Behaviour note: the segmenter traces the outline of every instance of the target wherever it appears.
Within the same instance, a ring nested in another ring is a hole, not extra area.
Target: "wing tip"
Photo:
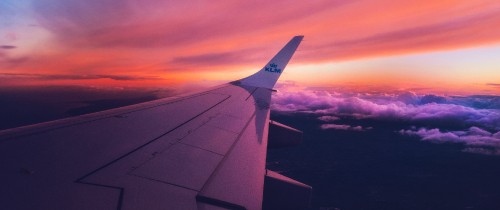
[[[302,40],[304,36],[302,35],[297,35],[292,38],[261,70],[250,76],[242,79],[237,83],[241,84],[251,86],[267,88],[272,89],[283,71],[298,47]]]

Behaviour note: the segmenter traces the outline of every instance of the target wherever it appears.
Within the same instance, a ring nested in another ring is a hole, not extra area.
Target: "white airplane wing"
[[[269,110],[272,88],[303,38],[297,35],[262,69],[252,76],[196,94],[169,99],[163,99],[86,115],[7,130],[0,132],[0,208],[7,209],[256,209],[267,208],[275,208],[277,204],[294,196],[302,197],[303,203],[308,202],[311,188],[265,169],[265,163],[270,125],[275,128],[278,137],[286,136],[287,131],[300,132],[280,124],[269,124]],[[282,197],[286,192],[275,194],[281,190],[291,192],[298,188],[302,189],[287,197]],[[264,190],[271,198],[264,198]],[[291,206],[301,208],[297,203]]]

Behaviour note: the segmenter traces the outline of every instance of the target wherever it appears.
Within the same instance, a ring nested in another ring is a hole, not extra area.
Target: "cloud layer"
[[[467,152],[494,155],[500,155],[500,132],[492,133],[474,126],[464,131],[442,131],[436,128],[432,129],[421,128],[417,130],[416,129],[400,130],[401,135],[402,134],[419,136],[424,141],[429,141],[437,143],[443,143],[448,142],[465,144],[467,147],[463,150]]]
[[[447,100],[441,97],[432,95],[420,96],[412,95],[412,93],[386,94],[360,94],[355,96],[342,94],[332,94],[326,91],[302,91],[298,92],[281,92],[275,95],[273,99],[273,109],[279,111],[298,111],[326,115],[340,117],[348,117],[360,119],[403,120],[409,122],[422,122],[437,125],[446,124],[460,126],[479,126],[491,129],[500,130],[500,111],[495,109],[480,109],[463,105],[461,100],[451,98]]]
[[[274,95],[272,109],[281,112],[299,112],[317,115],[319,120],[325,122],[320,128],[325,129],[330,129],[360,131],[368,130],[373,128],[345,124],[343,120],[354,122],[361,120],[369,120],[382,121],[406,125],[414,125],[409,129],[399,130],[401,134],[418,136],[427,141],[436,142],[447,142],[462,143],[468,146],[471,152],[476,151],[478,147],[486,150],[493,147],[495,154],[500,145],[500,108],[489,108],[500,106],[499,96],[476,96],[460,97],[454,96],[420,95],[410,92],[380,93],[345,93],[322,91],[303,90],[294,92],[283,91]],[[374,124],[373,129],[378,128]]]

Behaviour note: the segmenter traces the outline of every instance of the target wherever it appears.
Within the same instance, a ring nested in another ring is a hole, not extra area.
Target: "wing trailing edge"
[[[244,78],[239,81],[241,85],[251,86],[272,89],[291,58],[301,42],[304,36],[295,36],[259,71],[252,75],[248,77]]]

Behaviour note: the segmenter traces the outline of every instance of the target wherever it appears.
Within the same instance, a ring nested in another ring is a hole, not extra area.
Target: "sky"
[[[238,79],[259,70],[293,35],[304,35],[305,39],[294,56],[281,80],[298,83],[310,87],[348,87],[356,89],[405,90],[450,95],[468,95],[475,94],[496,95],[500,94],[500,26],[500,3],[494,0],[472,1],[449,0],[439,1],[381,1],[358,0],[349,1],[331,0],[290,1],[198,1],[123,0],[119,2],[112,0],[1,0],[0,8],[0,87],[50,85],[66,85],[126,87],[169,87],[183,84],[204,82],[215,83]]]
[[[318,159],[300,159],[293,165],[302,167],[307,160],[311,161],[311,180],[321,183],[313,188],[329,187],[324,192],[338,191],[339,201],[349,196],[357,204],[361,203],[360,191],[352,185],[366,185],[368,194],[378,201],[377,189],[362,180],[371,180],[380,187],[379,191],[389,190],[397,201],[414,201],[426,205],[435,199],[439,206],[448,206],[447,202],[466,201],[463,191],[475,195],[467,199],[481,204],[497,206],[495,182],[486,183],[499,172],[488,166],[497,164],[500,148],[500,0],[398,0],[310,0],[306,1],[264,0],[239,1],[227,0],[119,0],[0,0],[0,130],[64,118],[171,96],[243,78],[261,69],[294,35],[305,35],[304,39],[282,75],[272,99],[271,116],[287,118],[305,131],[305,140],[297,153],[285,151],[290,159],[307,157],[308,153],[317,155]],[[458,152],[468,157],[486,157],[492,159],[447,159],[447,150],[442,150],[444,146],[459,147]],[[423,200],[407,191],[417,191],[421,187],[428,187],[430,193],[422,192],[432,198]],[[385,183],[379,179],[366,179],[367,174],[376,176],[382,172],[392,173]],[[427,147],[420,151],[411,141],[435,146],[437,153],[433,155]],[[346,184],[344,189],[325,181],[325,177]],[[343,173],[351,182],[341,176],[326,177],[331,171]],[[315,163],[324,161],[329,162],[318,170]],[[326,145],[312,138],[324,136]],[[451,198],[443,203],[441,192]],[[405,169],[412,169],[410,174],[399,173]],[[386,164],[387,170],[381,170],[380,164]],[[366,157],[367,162],[355,162]],[[391,184],[397,185],[392,192]],[[473,191],[466,186],[475,186]],[[461,170],[466,173],[453,173]]]

